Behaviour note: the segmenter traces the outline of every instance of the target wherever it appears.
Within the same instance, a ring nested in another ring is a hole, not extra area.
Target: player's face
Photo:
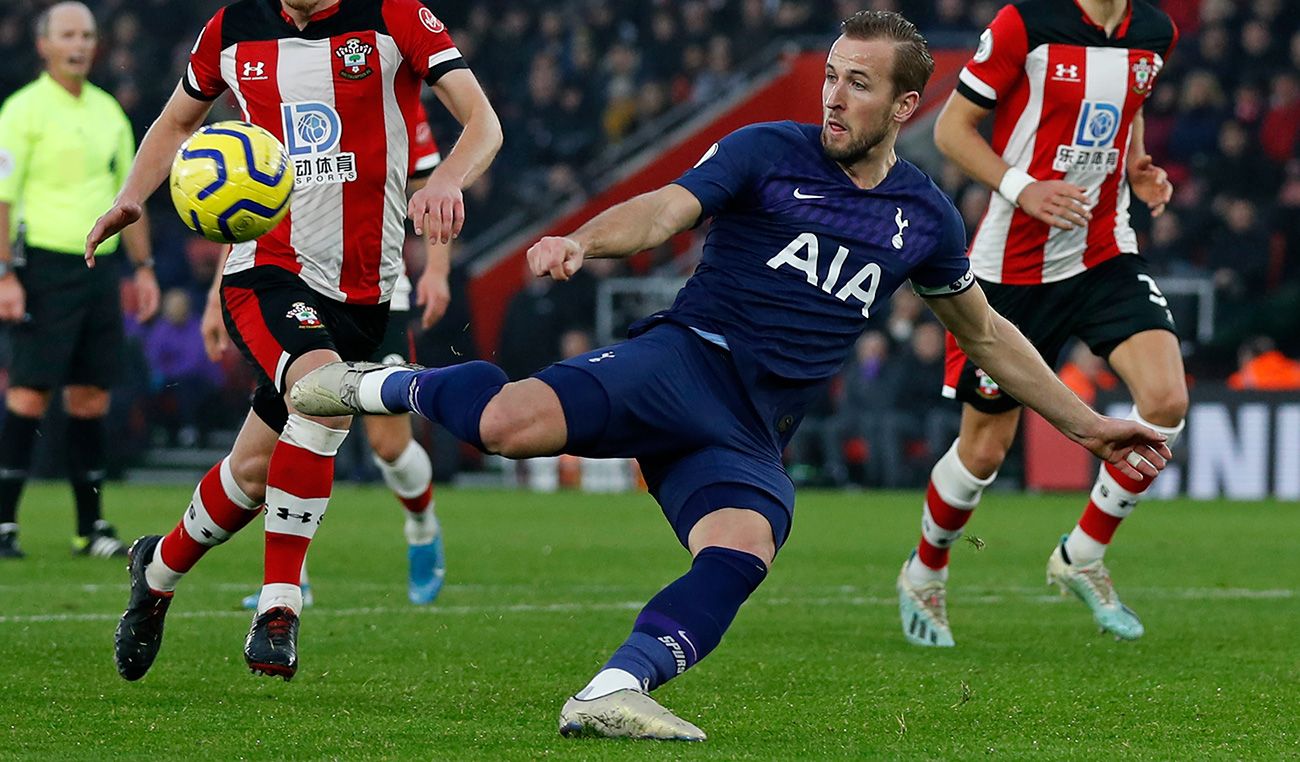
[[[38,40],[38,51],[52,75],[61,78],[86,79],[93,60],[97,37],[94,17],[86,7],[78,3],[68,3],[55,6],[50,13],[48,29],[46,35]]]
[[[839,163],[850,164],[863,158],[887,137],[894,126],[897,107],[892,77],[895,52],[893,43],[885,40],[858,40],[840,37],[833,46],[828,57],[823,88],[823,120],[821,142],[826,155]]]

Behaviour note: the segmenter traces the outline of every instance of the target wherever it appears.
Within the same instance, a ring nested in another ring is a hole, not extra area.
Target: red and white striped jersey
[[[1137,253],[1137,240],[1129,222],[1130,192],[1125,173],[1132,120],[1145,102],[1178,37],[1172,19],[1143,0],[1131,0],[1125,18],[1111,36],[1091,21],[1075,0],[1026,0],[1003,7],[982,37],[974,56],[961,73],[957,91],[980,107],[994,109],[993,149],[1008,163],[1040,180],[1062,179],[1085,188],[1093,204],[1089,227],[1065,231],[1037,221],[995,192],[970,247],[973,272],[982,280],[1017,285],[1053,282],[1074,276],[1121,253]]]
[[[301,31],[283,13],[278,0],[240,0],[218,11],[205,27],[193,49],[182,87],[193,97],[210,100],[230,89],[247,120],[272,132],[284,143],[297,170],[290,214],[272,232],[252,242],[235,245],[226,263],[226,274],[269,263],[297,273],[312,289],[339,301],[372,304],[389,301],[401,266],[408,170],[412,164],[411,137],[422,80],[431,84],[448,72],[466,66],[441,21],[418,0],[345,0],[315,15]]]
[[[441,161],[440,151],[435,141],[423,105],[419,104],[408,127],[410,143],[410,163],[408,169],[408,178],[426,178]],[[404,261],[399,258],[399,269],[390,300],[390,310],[395,312],[402,311],[409,311],[411,307],[412,284],[407,274]]]

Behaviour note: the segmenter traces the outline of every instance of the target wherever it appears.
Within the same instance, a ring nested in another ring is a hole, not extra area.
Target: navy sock
[[[634,675],[647,690],[652,690],[688,669],[717,647],[740,607],[765,578],[768,569],[759,558],[743,551],[718,547],[708,547],[698,553],[689,571],[662,590],[642,609],[627,640],[612,656],[604,667],[621,669]]]
[[[483,444],[480,435],[480,422],[483,411],[491,400],[510,379],[499,367],[484,361],[473,361],[443,368],[394,373],[384,380],[380,393],[383,405],[394,412],[409,410],[443,426],[456,437],[482,450]]]
[[[66,439],[69,475],[73,490],[77,516],[77,534],[84,537],[90,534],[96,522],[102,517],[101,492],[106,473],[103,418],[78,418],[69,416],[67,423]]]
[[[5,413],[4,423],[0,428],[0,523],[16,523],[17,506],[30,468],[36,438],[41,420],[22,416],[10,410]]]

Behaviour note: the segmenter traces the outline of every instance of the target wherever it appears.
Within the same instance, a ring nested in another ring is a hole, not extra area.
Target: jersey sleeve
[[[966,241],[964,224],[960,215],[950,203],[945,203],[945,212],[938,242],[933,253],[908,274],[914,290],[919,296],[926,298],[941,298],[959,294],[969,289],[975,281],[966,252]]]
[[[27,124],[26,114],[20,103],[12,97],[0,107],[0,202],[14,204],[20,199],[21,191],[32,151],[32,136]]]
[[[992,109],[1001,96],[1010,91],[1023,75],[1028,49],[1028,36],[1022,16],[1014,5],[1006,5],[997,15],[981,35],[978,47],[971,59],[960,73],[956,91],[983,108]]]
[[[419,78],[431,85],[450,71],[469,67],[452,40],[443,22],[419,0],[384,0],[382,12],[385,24],[403,56]]]
[[[408,177],[413,178],[426,178],[441,161],[440,151],[434,139],[425,108],[418,102],[408,126],[409,147]]]
[[[755,175],[755,165],[762,153],[757,128],[751,126],[735,131],[711,146],[693,168],[687,171],[674,182],[692,193],[700,203],[703,211],[700,219],[706,219],[714,216],[725,208],[748,187]]]
[[[221,74],[222,33],[222,24],[224,8],[208,21],[192,48],[182,86],[189,95],[199,100],[212,101],[222,94],[228,87]]]

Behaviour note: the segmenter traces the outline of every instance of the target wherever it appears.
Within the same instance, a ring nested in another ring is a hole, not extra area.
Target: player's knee
[[[394,426],[383,425],[393,421],[399,422],[404,425],[405,421],[393,418],[367,418],[366,434],[372,450],[377,457],[387,463],[393,463],[404,453],[411,438],[408,430]]]
[[[264,500],[270,456],[270,452],[232,452],[229,458],[231,472],[239,488],[250,498],[257,501]]]
[[[747,553],[759,559],[769,568],[774,560],[777,548],[773,535],[773,527],[766,517],[754,510],[735,508],[724,508],[715,511],[702,518],[690,531],[688,544],[693,556],[708,547],[720,547]]]
[[[999,471],[1005,459],[1010,444],[996,436],[973,437],[969,443],[964,436],[958,447],[959,458],[963,466],[972,474],[978,478],[985,479]]]
[[[107,390],[94,387],[80,386],[67,386],[64,392],[64,401],[66,412],[71,416],[77,418],[100,418],[107,414],[110,400],[110,396]]]
[[[50,392],[21,387],[9,388],[6,397],[6,407],[11,411],[21,416],[29,418],[42,418],[48,407]]]
[[[1148,398],[1143,400],[1139,406],[1138,413],[1143,419],[1159,426],[1170,427],[1175,427],[1185,419],[1189,405],[1189,399],[1186,387],[1182,384],[1176,384],[1159,390]]]
[[[512,400],[508,384],[485,407],[480,420],[480,437],[486,450],[491,453],[516,458],[524,436],[525,418],[524,412]]]
[[[485,450],[491,453],[516,458],[553,454],[564,447],[566,436],[563,412],[555,395],[546,384],[535,378],[507,384],[490,400],[484,409],[479,422],[479,434]]]

